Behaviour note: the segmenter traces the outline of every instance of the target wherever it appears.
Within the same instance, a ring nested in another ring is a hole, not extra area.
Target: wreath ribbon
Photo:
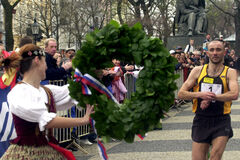
[[[75,81],[80,82],[81,82],[82,86],[82,93],[85,95],[91,95],[91,92],[89,88],[87,87],[90,86],[92,87],[101,93],[106,95],[106,96],[114,101],[118,106],[120,105],[116,99],[108,89],[101,83],[96,79],[90,75],[88,74],[81,75],[83,74],[77,69],[75,69],[75,75],[74,73]]]
[[[99,153],[100,156],[103,160],[107,160],[108,158],[105,147],[104,146],[99,139],[97,135],[97,141]],[[90,119],[90,123],[95,133],[97,134],[97,131],[95,127],[95,122],[91,117]]]

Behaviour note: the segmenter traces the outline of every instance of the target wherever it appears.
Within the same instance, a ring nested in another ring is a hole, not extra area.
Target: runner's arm
[[[201,98],[205,100],[210,100],[210,101],[215,99],[216,97],[216,95],[214,93],[210,92],[194,92],[188,91],[192,88],[193,88],[198,79],[198,77],[200,74],[202,67],[203,66],[198,66],[200,67],[195,67],[191,72],[188,78],[184,83],[178,93],[178,98],[180,99],[187,100],[191,100],[195,98]]]
[[[187,79],[183,84],[178,93],[178,97],[179,99],[188,100],[192,100],[193,98],[197,98],[197,93],[195,92],[190,92],[189,90],[194,87],[194,86],[196,82],[198,77],[195,75],[199,75],[202,67],[201,68],[199,67],[195,67],[190,73],[190,74]]]
[[[237,72],[235,69],[229,68],[227,76],[228,78],[228,82],[227,82],[229,87],[229,91],[223,94],[218,95],[216,96],[216,100],[221,101],[226,101],[237,100],[239,95],[238,79]]]

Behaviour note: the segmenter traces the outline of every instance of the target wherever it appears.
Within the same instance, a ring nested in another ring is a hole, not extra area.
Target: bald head
[[[221,47],[224,51],[224,45],[222,41],[216,40],[214,40],[210,42],[209,41],[208,48],[209,49],[214,46],[219,45],[217,46],[221,46]]]

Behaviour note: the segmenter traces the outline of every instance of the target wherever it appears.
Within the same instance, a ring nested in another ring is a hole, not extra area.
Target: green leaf
[[[145,60],[145,66],[147,67],[151,67],[152,65],[152,61],[150,60]]]
[[[132,50],[137,50],[138,48],[138,44],[134,43],[132,46]]]
[[[133,27],[133,28],[138,30],[142,30],[142,26],[141,23],[137,22],[139,23],[136,23]]]
[[[120,26],[118,22],[113,20],[111,20],[109,24],[115,26],[113,27],[119,28]]]
[[[86,40],[92,43],[94,42],[94,38],[89,34],[86,35]]]
[[[137,51],[133,51],[133,54],[134,60],[136,64],[140,64],[142,59],[141,56],[141,52]]]

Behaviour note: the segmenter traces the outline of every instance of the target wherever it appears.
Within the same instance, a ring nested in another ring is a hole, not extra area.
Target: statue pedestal
[[[167,38],[167,45],[166,47],[170,50],[175,50],[177,46],[181,46],[184,51],[185,48],[187,44],[188,46],[190,39],[193,39],[194,41],[194,45],[195,49],[199,49],[197,48],[202,47],[203,43],[205,39],[205,35],[194,35],[192,36],[171,36]]]

